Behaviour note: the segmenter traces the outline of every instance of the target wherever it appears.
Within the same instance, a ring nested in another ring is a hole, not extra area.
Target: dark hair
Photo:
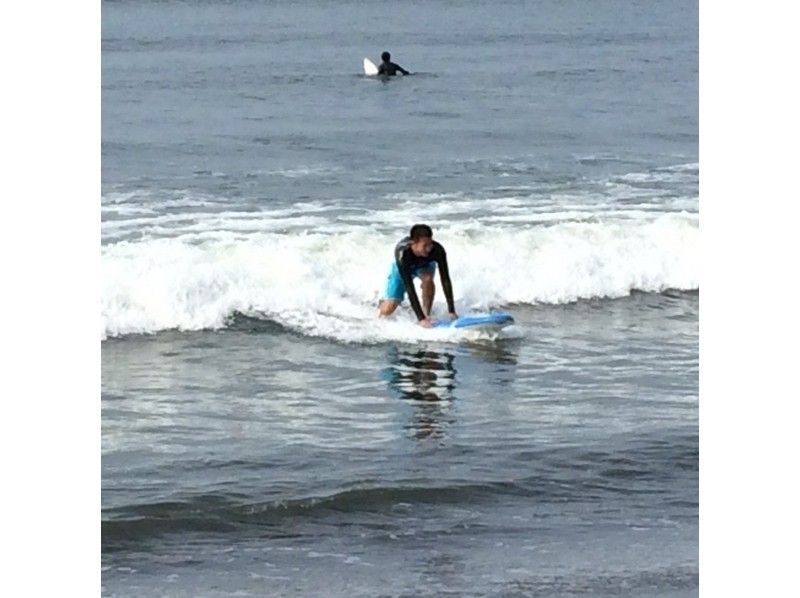
[[[416,241],[422,238],[432,238],[433,234],[432,230],[428,225],[424,224],[415,224],[411,229],[409,235],[412,241]]]
[[[381,59],[384,61],[388,62],[390,60],[391,56],[389,52],[388,51],[384,51],[381,55]]]

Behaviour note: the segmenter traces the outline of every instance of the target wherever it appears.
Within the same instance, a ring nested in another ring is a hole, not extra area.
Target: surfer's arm
[[[449,314],[454,315],[456,314],[454,304],[452,285],[449,274],[449,270],[447,260],[446,253],[443,247],[439,245],[439,250],[437,253],[436,259],[439,269],[441,281],[447,304]]]
[[[410,75],[411,73],[400,66],[396,64],[395,65],[400,72],[404,75]]]
[[[427,319],[423,311],[416,292],[410,266],[403,261],[402,258],[397,260],[397,265],[407,293],[412,308],[417,317],[421,321]]]

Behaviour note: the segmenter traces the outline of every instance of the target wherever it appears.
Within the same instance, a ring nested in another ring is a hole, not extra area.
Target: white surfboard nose
[[[364,73],[368,76],[373,76],[378,74],[378,68],[369,58],[365,57],[363,60],[363,65]]]

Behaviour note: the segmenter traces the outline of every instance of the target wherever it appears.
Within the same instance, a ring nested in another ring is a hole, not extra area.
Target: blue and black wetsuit
[[[394,252],[395,259],[390,272],[387,283],[386,298],[401,302],[407,292],[413,310],[420,321],[428,317],[423,311],[414,286],[413,278],[423,272],[434,273],[438,264],[440,275],[449,313],[455,313],[453,294],[446,254],[444,246],[433,240],[433,248],[427,256],[416,256],[411,249],[411,237],[405,237],[396,246]]]

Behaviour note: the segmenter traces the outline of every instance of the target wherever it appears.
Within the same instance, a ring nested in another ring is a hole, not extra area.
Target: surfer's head
[[[391,56],[389,52],[388,51],[384,51],[381,55],[381,57],[382,61],[387,62],[389,62],[391,58]]]
[[[432,239],[433,233],[431,228],[425,224],[415,224],[411,229],[409,235],[411,242],[410,246],[413,253],[418,256],[423,257],[429,255],[433,247],[433,243]]]

